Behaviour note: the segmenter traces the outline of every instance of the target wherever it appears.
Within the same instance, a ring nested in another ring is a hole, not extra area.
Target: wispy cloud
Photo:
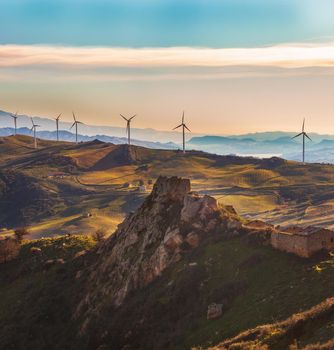
[[[220,49],[176,47],[166,48],[140,48],[82,47],[43,46],[25,45],[0,45],[0,68],[49,66],[74,68],[91,67],[142,67],[146,68],[153,67],[220,67],[243,66],[268,67],[294,68],[317,67],[334,67],[334,42],[323,44],[294,44],[256,48],[224,48]]]

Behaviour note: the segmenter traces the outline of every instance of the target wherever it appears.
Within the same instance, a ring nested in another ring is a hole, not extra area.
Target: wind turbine
[[[35,124],[33,118],[31,118],[32,126],[31,131],[33,131],[34,135],[34,148],[37,149],[37,145],[36,132],[36,128],[40,127],[40,125]]]
[[[71,127],[70,130],[74,127],[72,126],[75,126],[76,132],[76,143],[78,143],[78,124],[85,124],[81,122],[76,119],[74,112],[72,112],[73,117],[74,121],[74,122]]]
[[[58,142],[59,140],[59,121],[61,114],[61,112],[56,119],[55,117],[56,125],[57,139]]]
[[[14,114],[9,115],[13,118],[14,122],[14,135],[18,134],[17,133],[17,118],[18,120],[17,112]]]
[[[305,163],[305,137],[312,141],[310,137],[309,137],[305,131],[305,118],[304,118],[302,126],[302,132],[293,137],[292,138],[292,139],[296,138],[300,136],[302,136],[302,150],[303,148],[302,155],[302,161],[304,165]]]
[[[181,124],[175,127],[173,130],[177,129],[181,127],[182,127],[183,139],[183,153],[185,153],[185,129],[186,129],[190,132],[191,132],[189,128],[188,128],[184,122],[184,112],[183,110],[182,120]]]
[[[134,117],[136,117],[136,115],[134,115],[130,118],[127,118],[125,117],[121,114],[119,115],[127,122],[126,129],[127,134],[128,138],[128,145],[132,144],[131,143],[130,132],[131,122]]]

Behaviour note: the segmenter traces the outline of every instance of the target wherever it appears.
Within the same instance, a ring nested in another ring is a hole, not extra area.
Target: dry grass
[[[255,349],[266,349],[285,338],[290,339],[294,339],[291,343],[290,349],[301,349],[295,341],[297,339],[304,333],[311,324],[315,326],[322,320],[333,316],[334,312],[334,298],[328,298],[323,302],[304,312],[298,313],[293,315],[284,321],[260,326],[246,331],[233,338],[229,339],[210,349],[213,350],[233,350],[238,349],[242,350]],[[305,350],[332,349],[333,339],[323,344],[315,344],[304,347]]]

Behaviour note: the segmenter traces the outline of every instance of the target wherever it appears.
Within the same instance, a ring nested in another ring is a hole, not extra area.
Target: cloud
[[[75,47],[20,45],[0,45],[0,68],[31,67],[90,68],[106,68],[129,67],[149,68],[160,67],[229,67],[236,66],[259,67],[299,68],[316,67],[334,67],[334,42],[324,44],[294,44],[255,48],[223,48],[219,49],[207,48],[174,47],[166,48],[125,48],[103,47]]]

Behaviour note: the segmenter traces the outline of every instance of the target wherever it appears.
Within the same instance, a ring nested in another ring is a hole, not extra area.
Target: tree
[[[20,245],[15,239],[8,237],[4,238],[0,237],[0,263],[5,263],[13,259],[19,254],[20,249]]]
[[[26,236],[30,234],[30,233],[26,227],[22,227],[20,228],[19,228],[14,231],[14,235],[17,241],[17,242],[22,243],[22,241],[25,235]]]
[[[107,234],[107,232],[103,229],[99,229],[94,233],[93,232],[92,237],[96,242],[100,242],[104,240]]]

